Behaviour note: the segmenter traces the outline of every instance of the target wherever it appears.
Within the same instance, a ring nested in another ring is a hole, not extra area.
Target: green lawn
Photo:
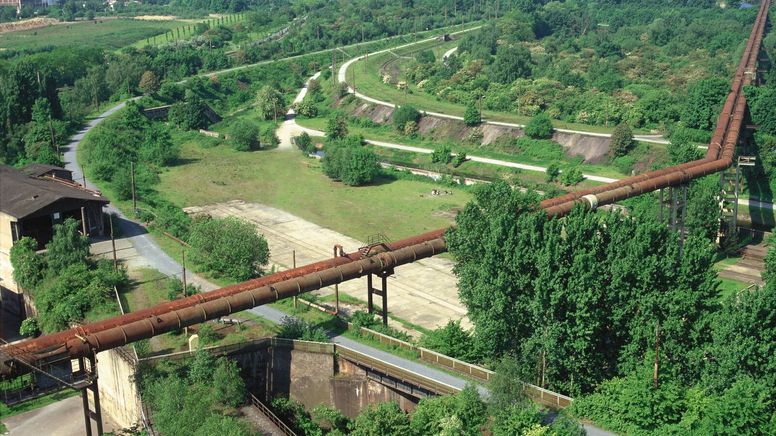
[[[422,111],[435,112],[458,116],[463,116],[465,106],[438,99],[408,82],[408,90],[399,90],[395,85],[382,83],[381,68],[387,63],[400,69],[413,62],[411,59],[397,59],[395,55],[402,56],[413,56],[417,52],[423,49],[432,49],[438,54],[458,45],[457,41],[443,43],[439,41],[432,41],[424,43],[372,56],[365,61],[361,60],[350,65],[346,75],[347,81],[352,84],[353,73],[355,73],[357,91],[371,97],[396,104],[412,105]],[[482,114],[484,119],[492,121],[526,124],[530,118],[513,113],[499,112],[484,110]],[[614,127],[598,126],[575,123],[570,123],[554,120],[553,124],[558,128],[604,133],[611,133]],[[633,133],[648,133],[643,131],[637,130]],[[394,79],[403,80],[403,76]],[[365,72],[363,63],[367,64]]]
[[[266,204],[283,210],[320,225],[362,240],[377,233],[382,233],[395,240],[447,226],[452,223],[451,212],[463,208],[470,198],[468,191],[462,188],[452,188],[453,195],[440,197],[427,195],[435,185],[423,181],[382,179],[370,186],[351,187],[332,181],[322,174],[319,161],[302,156],[298,151],[271,151],[237,152],[225,145],[208,148],[201,147],[198,137],[190,137],[182,143],[181,158],[183,164],[170,168],[161,174],[161,184],[156,188],[166,198],[181,206],[203,205],[238,199]]]
[[[164,33],[171,29],[184,25],[182,21],[148,21],[128,19],[99,19],[95,21],[56,24],[47,27],[8,33],[0,35],[0,48],[20,50],[40,49],[46,47],[75,46],[86,46],[103,49],[118,49],[155,35]]]

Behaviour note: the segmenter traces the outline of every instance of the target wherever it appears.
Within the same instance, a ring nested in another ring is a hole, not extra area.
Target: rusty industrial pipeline
[[[441,229],[403,240],[375,247],[371,252],[378,253],[368,258],[358,252],[278,273],[131,313],[14,344],[0,347],[0,379],[11,377],[27,371],[26,366],[39,361],[82,357],[243,310],[374,273],[381,272],[446,251],[444,234],[447,229]],[[746,111],[743,88],[751,83],[756,73],[757,59],[765,30],[771,0],[764,0],[761,4],[756,20],[736,72],[705,157],[699,160],[627,178],[613,183],[579,191],[543,201],[539,205],[551,216],[562,216],[571,211],[576,204],[582,204],[590,209],[667,187],[680,185],[693,179],[724,170],[731,166]]]

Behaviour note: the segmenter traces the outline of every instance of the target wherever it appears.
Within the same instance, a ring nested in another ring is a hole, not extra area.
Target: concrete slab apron
[[[255,223],[270,245],[271,261],[284,269],[293,267],[293,252],[296,251],[296,265],[300,266],[332,257],[334,244],[341,244],[347,252],[355,251],[366,244],[283,211],[264,205],[236,200],[231,202],[185,208],[186,212],[192,214],[206,214],[219,218],[233,216]],[[388,299],[389,311],[396,316],[426,328],[432,329],[444,325],[450,320],[462,319],[462,324],[468,328],[471,324],[466,316],[466,310],[458,298],[457,281],[452,272],[453,262],[442,258],[431,258],[397,268],[394,276],[388,279]],[[367,297],[365,277],[339,285],[340,292],[365,301]],[[323,290],[323,295],[333,294],[333,287]],[[380,304],[379,296],[375,304]]]

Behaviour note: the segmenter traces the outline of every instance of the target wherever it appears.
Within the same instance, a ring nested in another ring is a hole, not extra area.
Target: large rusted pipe
[[[0,376],[9,375],[11,368],[5,365],[15,359],[31,360],[54,356],[82,356],[92,352],[108,349],[244,309],[351,279],[434,255],[446,249],[443,233],[448,229],[440,229],[375,249],[384,252],[372,258],[361,259],[361,253],[354,253],[205,293],[35,339],[28,340],[16,345],[0,347]],[[632,177],[607,185],[581,191],[544,201],[541,205],[550,216],[566,215],[579,201],[593,208],[669,186],[674,186],[702,176],[723,170],[731,165],[746,109],[743,88],[751,82],[750,72],[755,71],[757,56],[761,44],[771,0],[764,0],[761,5],[757,18],[721,113],[706,156],[700,160]]]
[[[28,362],[51,356],[60,356],[64,358],[73,358],[86,356],[92,353],[106,350],[237,312],[367,275],[381,272],[439,254],[447,250],[443,236],[390,251],[386,251],[373,256],[349,262],[264,286],[254,287],[226,296],[179,308],[165,310],[156,315],[123,323],[91,333],[86,333],[86,326],[77,333],[55,347],[40,346],[41,341],[33,339],[14,346],[0,348],[0,359],[19,355]],[[11,370],[8,362],[0,362],[0,375]],[[153,308],[163,308],[169,305],[160,305]]]
[[[145,309],[52,334],[18,344],[16,349],[23,351],[40,352],[61,347],[62,344],[77,336],[83,337],[97,332],[172,311],[181,309],[247,291],[278,282],[291,279],[315,272],[322,271],[362,259],[361,253],[356,251],[337,258],[329,259],[301,267],[276,273],[222,288],[210,292],[198,294],[170,302],[161,304]],[[440,229],[381,246],[372,247],[372,252],[379,253],[385,251],[397,250],[417,244],[442,237],[446,229]]]
[[[720,115],[705,158],[684,164],[646,173],[609,184],[581,190],[541,202],[541,206],[551,216],[562,216],[571,211],[576,204],[581,203],[587,207],[594,208],[658,189],[683,183],[715,172],[709,172],[710,168],[721,171],[732,165],[735,147],[739,137],[746,109],[746,103],[743,91],[743,87],[751,83],[752,78],[747,72],[755,70],[757,59],[771,0],[767,0],[762,3],[727,97]]]

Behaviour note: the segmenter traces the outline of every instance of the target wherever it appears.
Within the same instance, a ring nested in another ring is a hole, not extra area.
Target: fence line
[[[251,405],[256,408],[270,420],[274,424],[287,436],[296,436],[296,433],[278,417],[273,413],[271,409],[267,406],[251,393],[248,393],[248,399]]]
[[[463,374],[482,382],[489,383],[495,372],[481,366],[462,361],[443,354],[387,335],[365,327],[360,327],[358,334],[368,336],[383,344],[412,351],[418,354],[421,361],[428,363]],[[572,402],[573,398],[527,383],[523,382],[526,394],[536,402],[550,406],[560,408],[568,407]],[[303,299],[297,300],[311,307],[329,313],[328,309],[320,305]],[[347,322],[349,330],[355,328],[353,323]]]

